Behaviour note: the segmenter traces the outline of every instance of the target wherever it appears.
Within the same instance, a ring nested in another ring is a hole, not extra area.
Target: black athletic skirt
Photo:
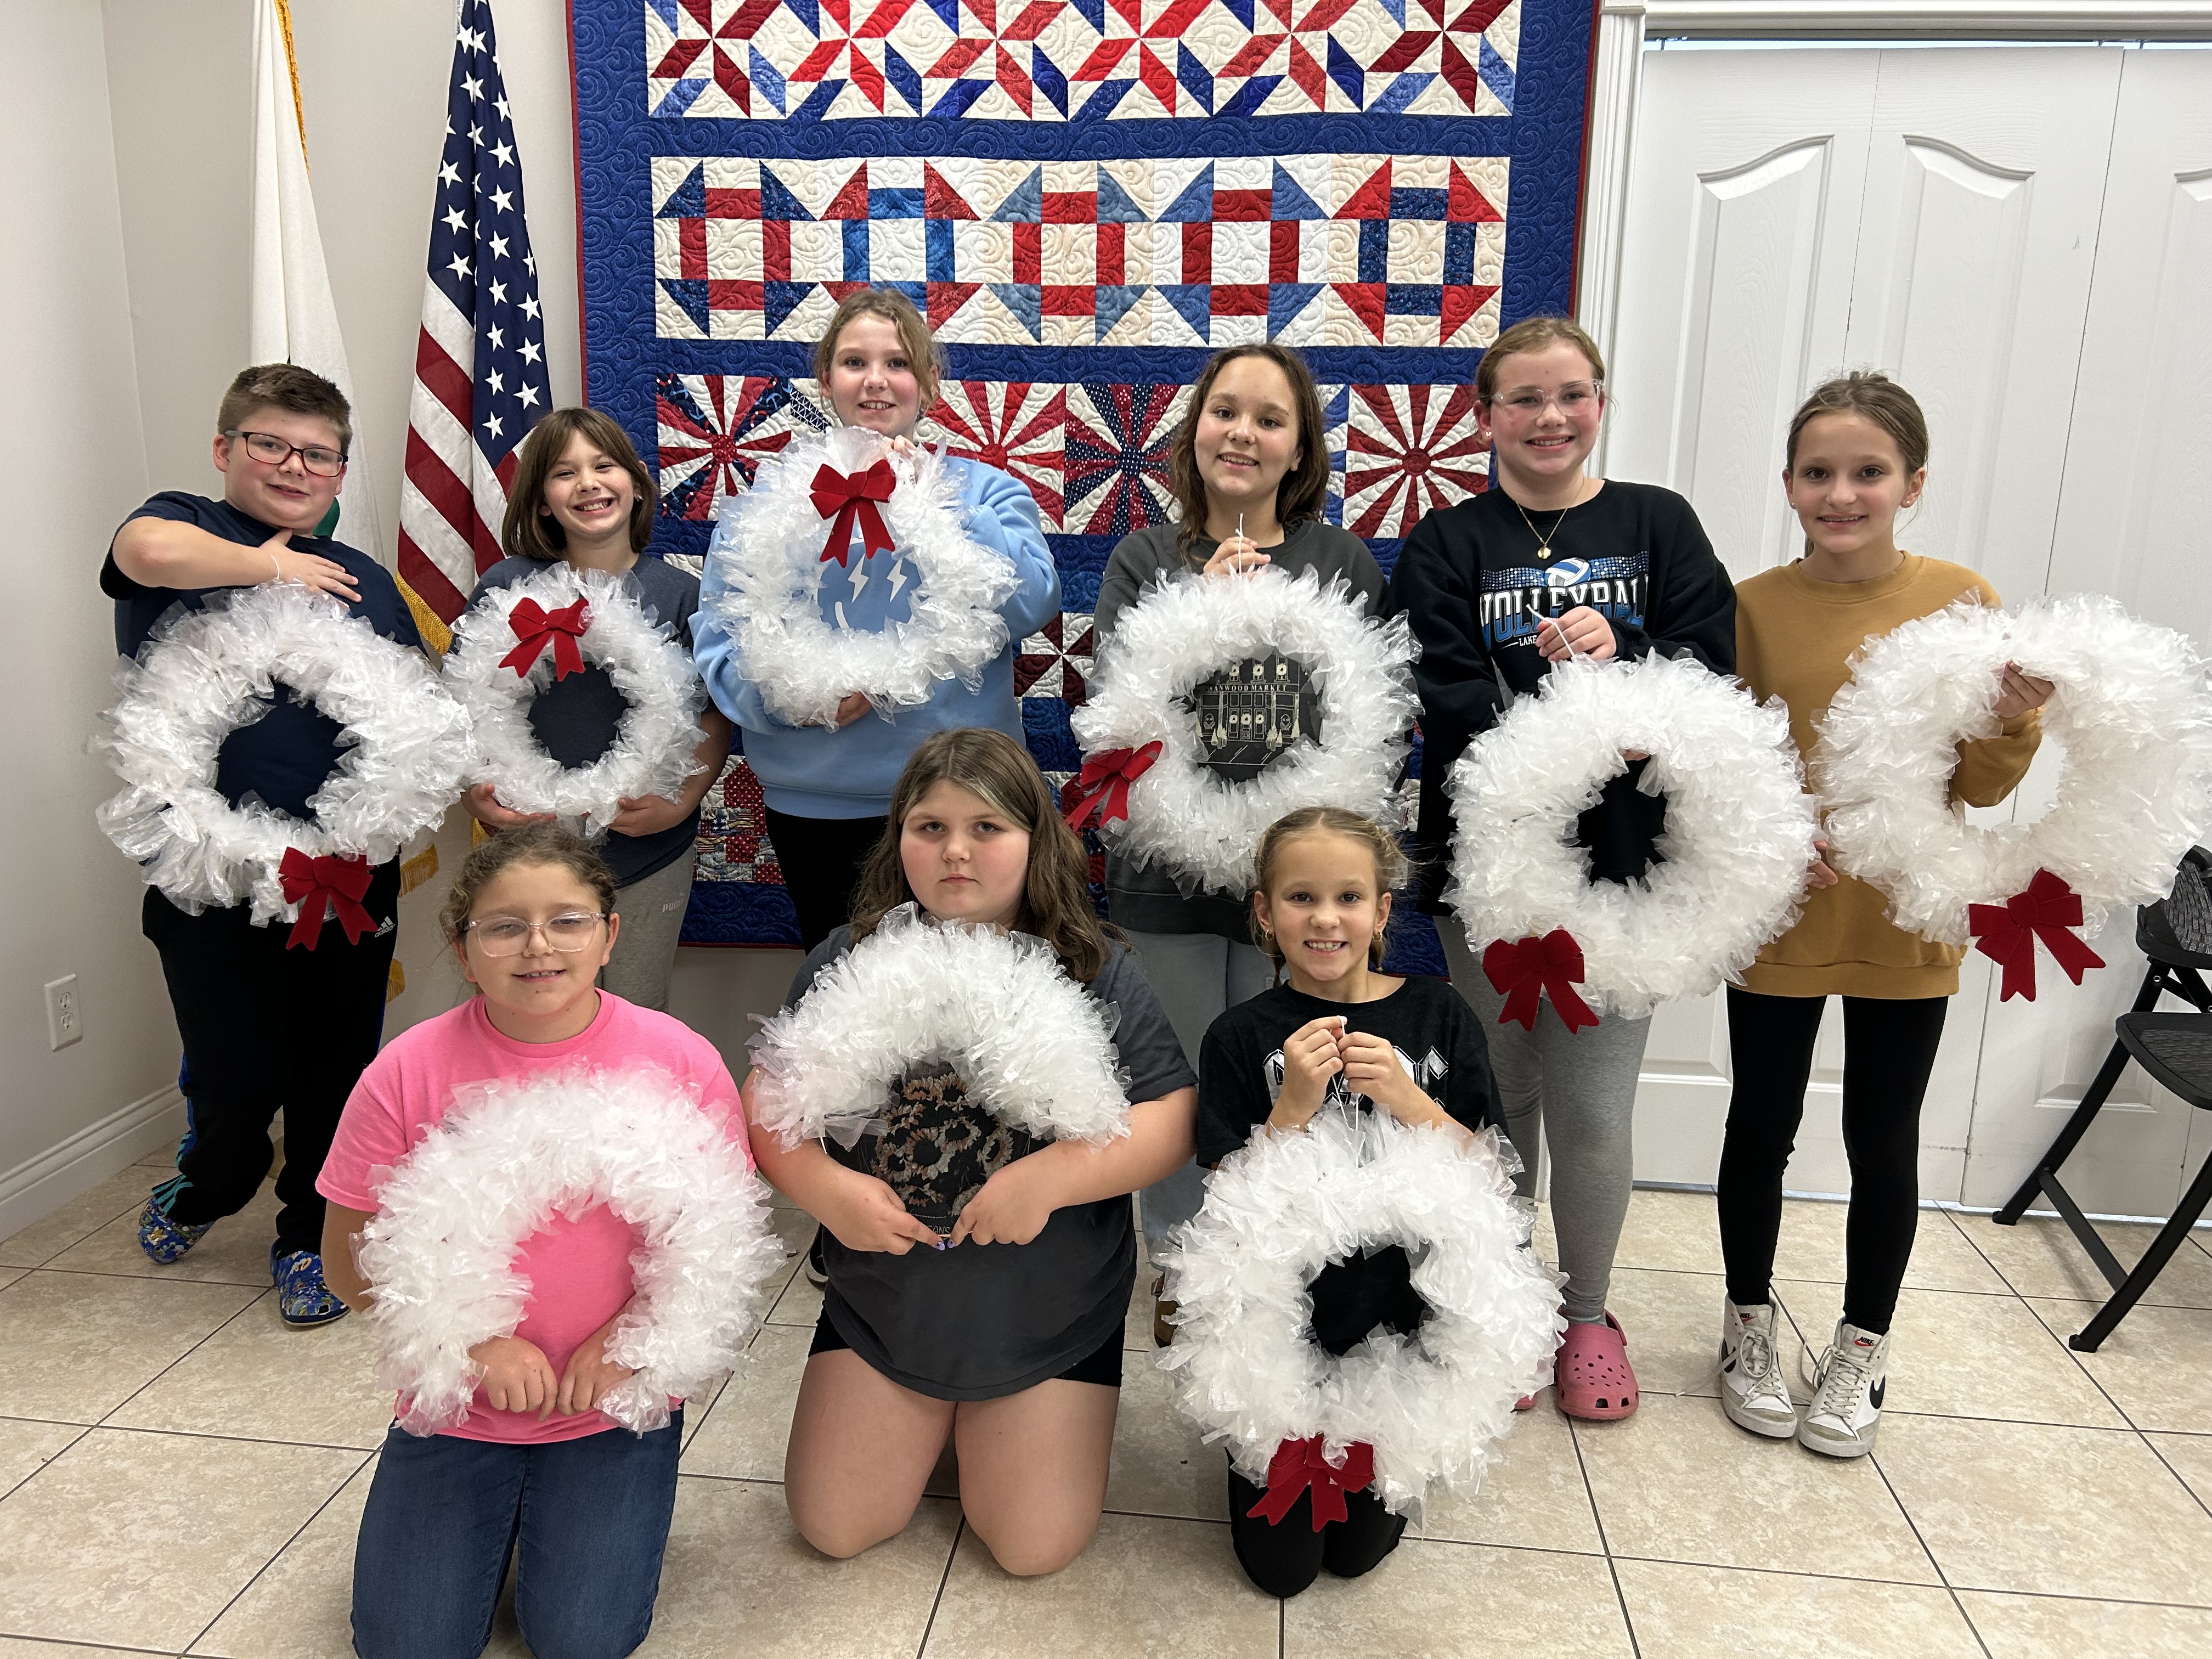
[[[1089,1383],[1118,1389],[1122,1385],[1122,1330],[1117,1326],[1103,1344],[1053,1379]],[[811,1355],[851,1349],[851,1345],[836,1330],[825,1308],[819,1318],[809,1352]]]

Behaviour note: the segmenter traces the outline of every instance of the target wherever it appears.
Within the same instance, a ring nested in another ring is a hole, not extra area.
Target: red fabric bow
[[[284,900],[300,904],[299,915],[286,942],[286,949],[301,945],[314,950],[329,912],[334,912],[350,945],[374,929],[377,924],[361,903],[374,873],[363,857],[343,855],[310,857],[295,848],[287,848],[280,862],[279,878]]]
[[[1373,1479],[1373,1449],[1366,1442],[1349,1444],[1340,1468],[1326,1461],[1324,1438],[1318,1436],[1302,1439],[1285,1439],[1279,1445],[1268,1465],[1267,1492],[1247,1516],[1265,1516],[1271,1524],[1280,1524],[1304,1490],[1312,1489],[1312,1529],[1318,1534],[1329,1522],[1346,1520],[1348,1512],[1345,1494],[1366,1489]]]
[[[1062,817],[1079,833],[1094,817],[1100,825],[1127,817],[1129,786],[1154,765],[1163,750],[1162,742],[1153,741],[1135,750],[1125,748],[1098,752],[1086,758],[1079,776],[1068,787],[1073,803],[1064,807]]]
[[[2087,969],[2106,965],[2073,930],[2083,924],[2082,900],[2064,880],[2046,870],[2038,869],[2027,887],[2001,905],[1969,904],[1969,931],[1976,938],[1976,948],[2003,967],[2000,1002],[2018,994],[2031,1001],[2036,998],[2034,940],[2040,938],[2059,966],[2077,986]]]
[[[580,598],[562,609],[547,611],[535,599],[525,598],[509,612],[509,624],[520,642],[501,661],[501,665],[513,668],[519,677],[526,677],[541,651],[550,642],[553,648],[556,681],[572,672],[581,672],[584,666],[578,640],[586,628],[587,599]]]
[[[821,562],[835,558],[842,568],[848,562],[851,535],[857,518],[864,546],[863,560],[877,552],[891,550],[895,544],[875,503],[889,501],[896,482],[888,458],[884,458],[863,471],[847,475],[825,464],[818,469],[812,483],[811,501],[817,514],[834,521],[821,556]]]
[[[1533,1032],[1542,994],[1547,994],[1571,1034],[1601,1021],[1572,986],[1586,978],[1584,958],[1577,940],[1564,928],[1557,928],[1540,937],[1530,935],[1513,943],[1500,939],[1486,946],[1481,964],[1493,988],[1506,998],[1498,1023],[1517,1022]]]

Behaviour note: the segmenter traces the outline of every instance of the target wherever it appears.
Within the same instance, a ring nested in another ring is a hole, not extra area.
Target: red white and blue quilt
[[[1370,540],[1386,568],[1421,514],[1484,487],[1468,386],[1483,348],[1512,319],[1570,307],[1591,40],[1592,0],[571,0],[587,396],[629,429],[663,485],[658,551],[702,554],[719,507],[796,434],[829,424],[808,362],[826,318],[855,284],[895,285],[915,299],[950,352],[954,373],[921,434],[1018,477],[1034,491],[1062,574],[1063,613],[1020,645],[1016,673],[1030,748],[1056,782],[1080,764],[1067,722],[1091,672],[1091,611],[1107,556],[1121,535],[1167,517],[1169,446],[1198,368],[1222,345],[1270,339],[1299,348],[1321,380],[1334,470],[1328,516]],[[755,778],[738,758],[708,798],[687,942],[770,945],[797,941]],[[1403,929],[1400,966],[1435,968],[1432,934]]]

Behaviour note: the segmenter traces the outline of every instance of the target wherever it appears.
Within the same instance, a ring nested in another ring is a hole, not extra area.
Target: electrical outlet
[[[44,988],[51,1050],[57,1050],[78,1042],[83,1037],[77,975],[71,975],[46,983]]]

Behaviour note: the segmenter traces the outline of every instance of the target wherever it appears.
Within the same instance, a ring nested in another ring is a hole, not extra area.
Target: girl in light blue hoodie
[[[1024,731],[1013,686],[1013,659],[1021,642],[1060,610],[1060,586],[1036,503],[1023,483],[980,462],[949,458],[945,464],[963,485],[957,506],[970,537],[1012,558],[1021,581],[1001,609],[1010,639],[972,692],[957,680],[943,681],[928,703],[879,717],[859,686],[843,699],[833,725],[789,726],[769,712],[725,630],[707,620],[726,584],[710,552],[703,583],[694,659],[716,705],[742,729],[743,753],[763,786],[768,830],[797,915],[802,947],[810,951],[847,920],[860,866],[882,836],[895,783],[908,757],[932,732],[954,727],[992,727],[1020,739]],[[854,290],[841,302],[816,352],[815,373],[839,422],[881,433],[902,447],[936,398],[939,371],[934,342],[913,302],[894,289]],[[846,599],[848,623],[880,627],[888,617],[868,617],[866,599],[825,583],[824,617],[833,599]]]

